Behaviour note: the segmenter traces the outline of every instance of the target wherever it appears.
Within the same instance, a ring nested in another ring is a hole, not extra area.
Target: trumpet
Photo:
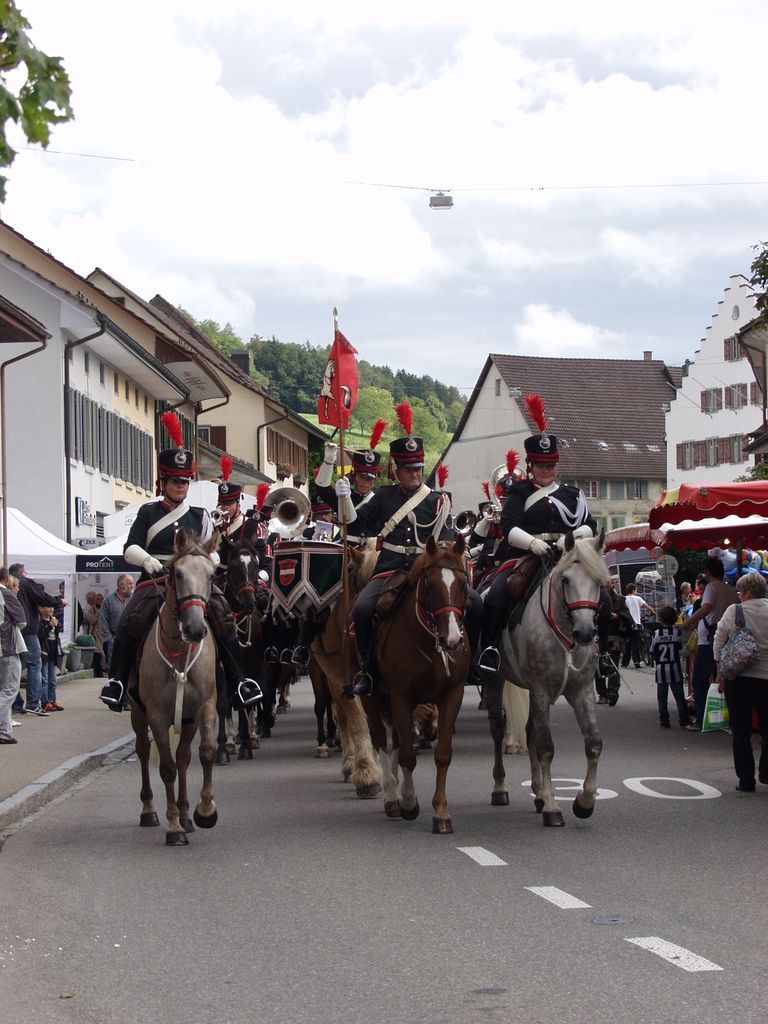
[[[217,506],[210,514],[211,521],[215,529],[219,529],[223,526],[229,524],[230,520],[230,514]]]
[[[455,533],[462,536],[466,539],[471,535],[478,520],[477,515],[470,509],[465,509],[458,513],[454,520],[454,529]]]

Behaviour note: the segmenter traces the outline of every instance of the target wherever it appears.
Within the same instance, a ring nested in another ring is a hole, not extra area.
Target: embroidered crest
[[[545,452],[549,450],[551,446],[550,438],[543,433],[539,441],[539,446],[541,450]]]
[[[375,455],[373,451],[366,451],[364,457],[365,463],[372,464],[375,460]]]
[[[287,586],[293,582],[296,574],[297,560],[293,559],[282,559],[279,564],[280,585]]]
[[[180,448],[176,451],[174,457],[174,461],[177,466],[181,467],[186,465],[186,453],[184,449]]]
[[[412,438],[414,437],[409,437],[405,444],[405,448],[409,451],[415,451],[418,447],[418,443]]]

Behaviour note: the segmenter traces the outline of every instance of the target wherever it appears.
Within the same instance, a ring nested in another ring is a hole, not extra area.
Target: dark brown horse
[[[149,771],[150,729],[158,751],[161,777],[165,785],[168,827],[165,844],[173,846],[188,845],[187,833],[194,831],[187,792],[187,772],[191,757],[191,745],[196,732],[200,732],[199,756],[203,771],[203,783],[199,801],[194,812],[194,822],[201,828],[213,828],[219,818],[213,798],[212,770],[216,752],[215,733],[216,711],[216,648],[205,618],[214,572],[214,564],[210,556],[218,544],[218,533],[205,543],[178,530],[175,540],[175,553],[167,565],[167,585],[159,616],[144,643],[138,666],[138,688],[131,680],[131,721],[136,737],[136,751],[141,767],[141,826],[157,826],[159,822],[154,806]],[[171,727],[175,730],[179,745],[174,754],[170,734]]]
[[[439,713],[439,732],[435,747],[436,783],[433,799],[432,832],[440,834],[453,833],[452,821],[447,809],[446,778],[452,755],[452,738],[470,666],[471,651],[463,619],[467,593],[467,577],[464,556],[465,544],[461,537],[454,543],[436,541],[430,536],[424,553],[418,557],[411,568],[404,596],[379,628],[376,643],[379,685],[372,697],[362,698],[369,721],[372,742],[379,755],[384,780],[385,814],[413,821],[420,812],[412,778],[417,758],[411,738],[413,713],[418,704],[435,703]],[[387,752],[387,725],[391,726],[391,757]],[[403,780],[398,793],[398,767],[402,769]]]

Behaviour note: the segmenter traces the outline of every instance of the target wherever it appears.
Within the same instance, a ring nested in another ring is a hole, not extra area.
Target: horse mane
[[[559,572],[565,571],[578,557],[579,563],[593,580],[600,583],[604,582],[607,577],[607,568],[601,553],[595,547],[590,538],[581,538],[575,541],[574,546],[570,551],[566,551],[557,566]]]

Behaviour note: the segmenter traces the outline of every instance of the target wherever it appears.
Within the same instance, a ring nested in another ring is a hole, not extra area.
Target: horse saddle
[[[508,628],[511,632],[521,621],[530,597],[543,578],[548,574],[539,557],[531,555],[526,555],[519,559],[515,568],[508,578],[507,583],[507,606],[510,610],[508,620]]]
[[[396,607],[406,592],[409,573],[402,570],[394,570],[389,576],[377,601],[375,613],[380,620],[389,616]]]

